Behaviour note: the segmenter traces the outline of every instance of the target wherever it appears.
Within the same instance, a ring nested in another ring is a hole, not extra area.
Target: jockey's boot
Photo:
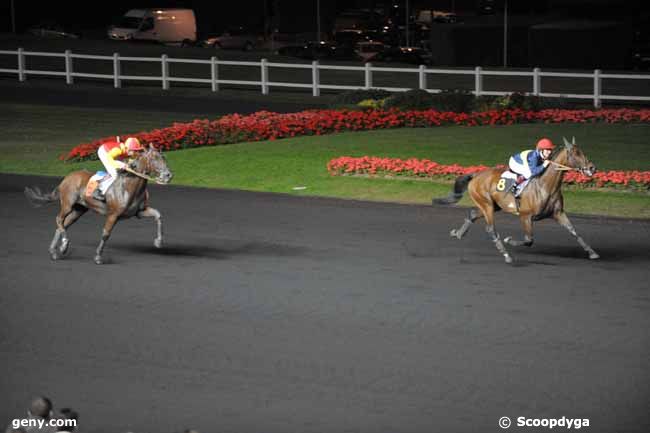
[[[106,200],[105,195],[101,192],[100,188],[97,188],[93,191],[92,198],[98,201],[105,202]]]
[[[515,181],[512,185],[509,191],[510,192],[512,193],[515,198],[518,198],[517,193],[518,188],[526,179],[523,175],[518,175]]]
[[[518,183],[517,182],[513,182],[508,192],[513,194],[512,195],[516,198],[518,196],[516,196],[518,185]]]

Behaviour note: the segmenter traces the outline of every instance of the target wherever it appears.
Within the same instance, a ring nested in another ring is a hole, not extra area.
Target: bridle
[[[164,184],[164,183],[157,179],[149,176],[147,174],[141,173],[129,167],[129,165],[124,166],[125,171],[126,171],[136,176],[149,181],[154,182],[158,184]],[[139,160],[145,156],[141,155],[136,159]]]
[[[591,170],[586,166],[580,167],[574,167],[562,164],[552,160],[549,161],[555,166],[556,170],[561,171],[576,171],[581,173],[582,174],[587,175],[587,172]],[[569,159],[570,163],[573,158],[570,152],[571,151],[567,149]]]

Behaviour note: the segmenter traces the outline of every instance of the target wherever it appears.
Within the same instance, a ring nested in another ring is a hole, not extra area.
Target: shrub
[[[458,113],[463,112],[471,112],[476,98],[470,91],[461,89],[448,89],[434,95],[433,96],[433,105],[431,107],[439,111],[446,111]]]
[[[365,100],[379,100],[384,99],[390,96],[391,92],[381,89],[376,89],[373,88],[369,89],[359,89],[343,92],[335,96],[332,101],[332,106],[336,107],[352,105],[356,105]]]
[[[377,100],[373,99],[369,99],[361,101],[357,105],[357,106],[365,109],[379,109],[383,108],[386,99],[381,99]]]
[[[565,109],[576,105],[565,98],[552,98],[530,95],[516,92],[505,95],[496,97],[484,96],[479,97],[482,101],[475,106],[475,111],[498,110],[513,110],[518,109],[528,111],[536,111],[552,109]]]
[[[396,93],[386,99],[384,103],[384,108],[388,110],[392,108],[402,110],[425,110],[433,107],[433,95],[426,91],[421,89],[412,89],[405,92]]]

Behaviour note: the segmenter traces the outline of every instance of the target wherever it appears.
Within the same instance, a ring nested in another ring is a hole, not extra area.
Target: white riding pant
[[[520,163],[517,161],[512,157],[510,157],[508,165],[509,165],[510,170],[518,174],[523,176],[527,179],[531,177],[532,173],[531,173],[530,169],[526,163]]]
[[[116,179],[118,175],[116,167],[113,166],[112,159],[108,155],[104,148],[100,147],[98,151],[98,156],[100,160],[103,164],[106,170],[110,174],[110,178],[101,182],[99,186],[102,193],[105,194],[112,184]]]

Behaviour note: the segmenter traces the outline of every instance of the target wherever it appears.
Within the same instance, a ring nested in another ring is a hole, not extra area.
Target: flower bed
[[[169,127],[146,132],[119,135],[123,137],[134,136],[144,143],[152,143],[160,149],[169,150],[251,141],[273,140],[290,137],[310,135],[321,135],[347,131],[355,131],[407,127],[430,127],[450,125],[472,126],[487,125],[509,125],[517,123],[543,122],[548,123],[593,123],[597,122],[614,123],[650,122],[650,110],[612,109],[594,110],[558,110],[526,111],[518,109],[465,113],[443,112],[433,110],[417,111],[377,110],[356,111],[346,110],[314,110],[285,114],[262,111],[247,116],[235,114],[222,117],[216,121],[202,120],[195,120],[189,123],[176,123]],[[62,161],[96,159],[96,150],[103,142],[116,139],[114,137],[107,137],[76,146],[68,153],[61,156]]]
[[[333,175],[360,175],[383,176],[397,176],[415,178],[452,179],[458,176],[478,172],[491,167],[480,165],[476,166],[444,165],[425,159],[408,159],[369,157],[371,156],[355,157],[342,156],[331,160],[327,165],[328,172]],[[569,172],[564,175],[564,183],[587,187],[601,188],[606,187],[639,190],[648,190],[650,186],[650,171],[609,171],[605,172],[596,172],[592,178],[577,172]],[[496,168],[506,168],[500,165]]]

